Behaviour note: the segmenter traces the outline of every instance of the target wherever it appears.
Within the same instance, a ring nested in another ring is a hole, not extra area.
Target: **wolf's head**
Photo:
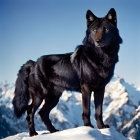
[[[87,23],[87,29],[86,40],[85,38],[84,43],[87,43],[94,44],[95,47],[108,47],[114,45],[112,44],[118,45],[123,42],[119,34],[117,27],[117,20],[116,13],[115,9],[111,8],[105,17],[101,18],[96,17],[90,10],[88,10],[86,15]]]

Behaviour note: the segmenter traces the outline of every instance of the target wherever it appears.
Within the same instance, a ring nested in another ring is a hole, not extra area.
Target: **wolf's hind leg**
[[[39,97],[34,97],[34,98],[31,104],[28,106],[27,111],[27,118],[26,119],[28,123],[29,133],[30,136],[33,136],[39,134],[35,131],[34,122],[34,115],[37,109],[40,105],[42,103],[42,99],[38,98]]]
[[[46,126],[48,130],[52,133],[57,131],[59,130],[56,130],[54,126],[52,124],[50,119],[49,118],[50,111],[56,106],[59,101],[59,97],[54,96],[56,95],[52,96],[54,95],[50,95],[46,97],[48,98],[45,99],[45,103],[39,112],[40,115],[42,120]]]

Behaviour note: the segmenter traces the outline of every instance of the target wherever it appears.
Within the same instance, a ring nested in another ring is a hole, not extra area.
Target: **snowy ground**
[[[79,140],[77,139],[82,140],[128,140],[124,136],[119,133],[112,128],[113,129],[102,129],[102,130],[90,128],[91,127],[83,127],[85,126],[81,127],[70,129],[65,130],[51,134],[48,133],[50,132],[46,132],[42,131],[38,132],[39,134],[39,135],[32,137],[28,137],[28,133],[21,133],[14,136],[11,136],[4,139],[2,140]]]

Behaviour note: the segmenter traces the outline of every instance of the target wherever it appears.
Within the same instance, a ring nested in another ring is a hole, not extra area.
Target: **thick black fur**
[[[15,87],[15,96],[13,100],[14,110],[17,117],[20,117],[27,109],[27,119],[29,130],[30,137],[37,134],[34,127],[34,116],[35,112],[44,99],[45,101],[44,105],[39,112],[42,120],[45,124],[47,128],[50,132],[55,132],[57,131],[52,124],[49,118],[49,113],[57,104],[61,95],[64,90],[70,90],[82,92],[82,105],[83,109],[82,118],[85,126],[89,126],[93,127],[90,120],[90,104],[91,92],[94,91],[95,117],[97,123],[98,129],[107,128],[110,126],[103,124],[102,113],[102,107],[104,95],[105,86],[110,80],[113,75],[114,71],[115,65],[118,61],[118,57],[119,45],[122,41],[120,37],[118,31],[117,26],[116,11],[112,8],[104,18],[97,18],[89,9],[86,16],[87,20],[87,27],[86,36],[83,42],[83,45],[78,46],[74,52],[72,53],[53,55],[48,55],[40,57],[35,63],[31,60],[22,66],[19,72]],[[32,99],[32,103],[28,106],[29,97]]]

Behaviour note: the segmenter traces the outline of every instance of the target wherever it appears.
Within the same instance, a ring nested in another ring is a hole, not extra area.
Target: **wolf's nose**
[[[96,42],[99,43],[101,42],[101,39],[97,39]]]

